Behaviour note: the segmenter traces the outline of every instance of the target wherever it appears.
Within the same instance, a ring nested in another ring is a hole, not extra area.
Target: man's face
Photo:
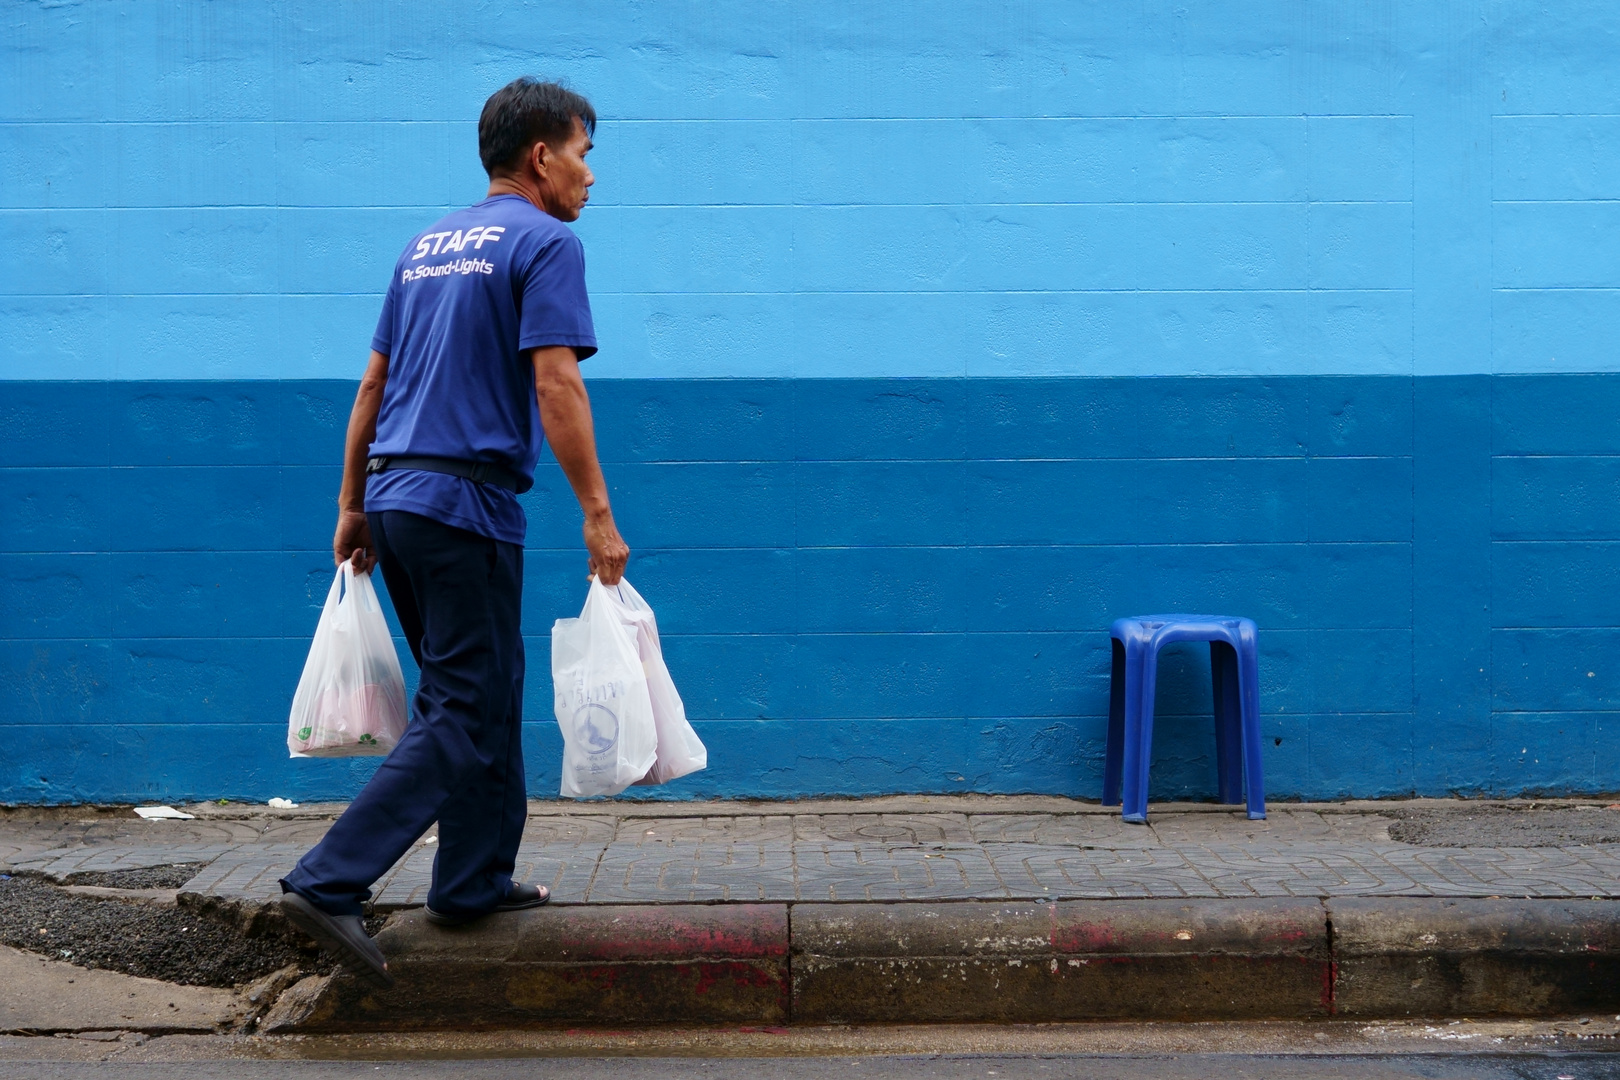
[[[537,168],[542,205],[549,215],[566,222],[576,221],[589,197],[588,189],[594,184],[595,178],[584,158],[593,146],[581,120],[575,117],[573,133],[561,147],[538,143],[533,152],[541,156]]]

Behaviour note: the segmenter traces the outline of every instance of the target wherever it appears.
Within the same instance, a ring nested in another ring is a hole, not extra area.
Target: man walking
[[[595,178],[585,162],[597,118],[589,101],[559,85],[521,77],[489,97],[479,119],[479,153],[491,181],[486,200],[443,219],[411,241],[396,264],[348,428],[333,556],[367,570],[378,563],[421,675],[411,725],[369,783],[323,838],[282,881],[282,907],[293,922],[373,982],[392,985],[384,958],[364,930],[361,913],[372,884],[437,820],[440,830],[426,917],[439,924],[453,924],[546,903],[547,889],[511,881],[527,811],[520,734],[524,657],[519,620],[526,516],[516,496],[530,488],[543,437],[548,438],[582,508],[590,570],[609,585],[620,580],[630,552],[616,529],[595,448],[590,404],[577,365],[596,351],[580,242],[563,223],[577,220]]]

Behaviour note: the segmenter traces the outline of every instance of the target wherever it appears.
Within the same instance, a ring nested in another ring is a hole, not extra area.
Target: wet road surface
[[[1620,1054],[1463,1054],[1256,1056],[1194,1054],[1167,1056],[891,1056],[787,1058],[660,1058],[447,1060],[431,1061],[260,1061],[224,1060],[189,1062],[0,1062],[0,1077],[19,1080],[97,1080],[114,1077],[153,1080],[345,1080],[379,1076],[394,1080],[519,1080],[667,1080],[691,1077],[707,1080],[1015,1080],[1405,1080],[1620,1080]]]

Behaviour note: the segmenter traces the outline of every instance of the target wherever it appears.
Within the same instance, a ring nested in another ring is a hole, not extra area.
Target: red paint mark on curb
[[[1337,961],[1329,961],[1323,965],[1323,982],[1321,998],[1321,1004],[1330,1016],[1336,1014],[1336,995]]]
[[[578,962],[632,960],[686,960],[698,957],[757,960],[785,958],[789,949],[786,909],[784,905],[726,905],[722,906],[654,907],[574,908],[570,922],[555,929],[555,937],[529,945],[527,959],[560,960]],[[542,951],[551,955],[531,955]]]
[[[695,970],[698,976],[693,991],[699,995],[706,995],[717,985],[753,987],[769,987],[782,982],[764,969],[746,963],[736,962],[700,963],[688,965],[676,965],[678,970]]]
[[[787,992],[786,980],[769,969],[748,961],[695,961],[683,963],[636,962],[557,967],[555,976],[570,984],[595,986],[605,990],[621,989],[639,993],[645,986],[643,975],[663,976],[671,973],[691,980],[692,994],[705,997],[717,989],[723,992],[736,989],[775,989],[785,1000]]]

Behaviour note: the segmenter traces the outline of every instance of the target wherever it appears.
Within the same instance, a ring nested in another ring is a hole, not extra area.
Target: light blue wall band
[[[1620,314],[1620,83],[1620,36],[1607,3],[1446,2],[1398,7],[1278,2],[1137,6],[949,2],[887,11],[847,0],[814,6],[718,2],[696,18],[688,8],[628,3],[450,6],[418,0],[361,15],[321,2],[234,5],[132,2],[13,8],[0,55],[0,380],[355,378],[391,265],[406,239],[442,212],[481,197],[474,119],[487,93],[523,71],[568,78],[600,108],[597,189],[581,223],[604,350],[591,364],[596,377],[816,377],[1577,372],[1620,369],[1608,332]]]

